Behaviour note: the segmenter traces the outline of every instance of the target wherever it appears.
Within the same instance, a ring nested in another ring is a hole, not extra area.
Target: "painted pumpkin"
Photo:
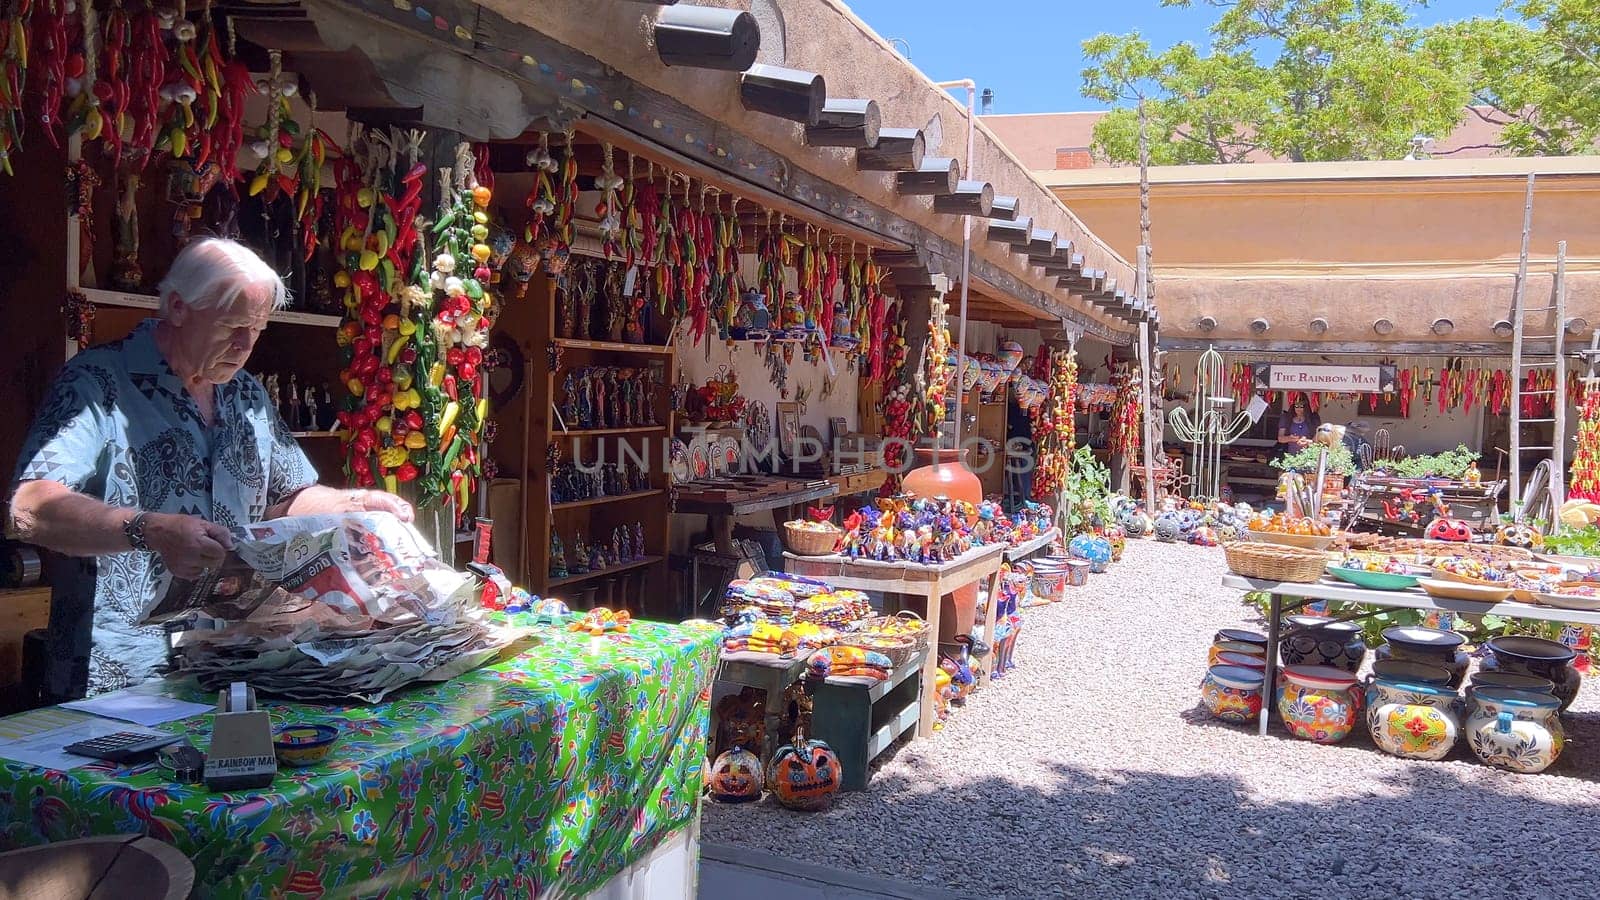
[[[1154,534],[1158,541],[1170,543],[1178,540],[1182,532],[1180,520],[1176,512],[1166,512],[1157,518],[1154,525]]]
[[[1455,542],[1471,542],[1473,535],[1470,525],[1463,520],[1445,517],[1441,516],[1433,520],[1428,527],[1426,534],[1427,539],[1433,540]]]
[[[842,776],[842,768],[838,757],[827,743],[817,740],[805,740],[803,733],[797,732],[794,742],[779,749],[773,756],[768,773],[768,788],[776,799],[785,807],[805,811],[815,811],[827,808],[840,788]]]
[[[1501,527],[1496,534],[1496,542],[1500,544],[1532,550],[1540,549],[1543,544],[1542,533],[1534,526],[1524,522],[1512,522]]]
[[[1119,524],[1129,537],[1142,537],[1149,534],[1155,528],[1149,516],[1136,509],[1132,509],[1123,513],[1119,518]]]
[[[759,799],[762,793],[762,768],[759,758],[753,753],[741,747],[736,747],[721,754],[714,763],[708,780],[711,796],[720,802],[746,802]]]

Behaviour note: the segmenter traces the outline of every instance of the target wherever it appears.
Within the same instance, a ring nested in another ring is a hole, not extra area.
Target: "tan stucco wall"
[[[893,189],[893,173],[857,173],[852,150],[806,147],[799,123],[745,111],[739,102],[739,73],[663,66],[653,51],[650,27],[658,8],[648,4],[583,0],[482,0],[481,5],[593,56],[631,78],[674,97],[699,112],[780,153],[812,174],[857,191],[861,196],[958,244],[962,240],[960,217],[934,214],[928,197],[899,197]],[[830,96],[876,99],[885,127],[923,127],[937,115],[941,121],[942,144],[928,147],[929,154],[965,158],[967,117],[965,106],[937,87],[841,4],[830,0],[779,0],[787,34],[785,66],[822,73]],[[962,171],[992,183],[996,194],[1018,196],[1023,214],[1034,216],[1036,227],[1055,229],[1080,247],[1088,266],[1107,269],[1124,284],[1134,283],[1131,267],[1077,219],[980,124],[973,163]],[[974,253],[1018,275],[1023,282],[1088,312],[1093,307],[1056,289],[1053,278],[1046,278],[1004,247],[981,240],[974,240]],[[700,4],[749,9],[749,0],[699,0]],[[1092,313],[1114,329],[1128,331],[1126,323]],[[968,73],[939,73],[957,78]]]
[[[1321,340],[1398,341],[1436,340],[1428,326],[1437,316],[1453,319],[1457,329],[1444,340],[1496,340],[1490,326],[1509,313],[1519,250],[1527,169],[1547,168],[1537,179],[1530,247],[1529,305],[1542,305],[1551,294],[1556,242],[1568,243],[1567,312],[1600,324],[1600,158],[1555,161],[1531,160],[1341,164],[1337,171],[1276,166],[1234,166],[1210,179],[1203,170],[1155,169],[1151,193],[1152,243],[1164,334],[1176,337],[1251,338],[1247,323],[1259,314],[1273,323],[1262,339],[1313,340],[1306,323],[1321,315],[1331,326]],[[1137,243],[1138,191],[1136,180],[1124,172],[1098,185],[1083,173],[1047,173],[1045,178],[1090,228],[1123,250]],[[1386,339],[1374,333],[1371,324],[1384,315],[1398,326]],[[1206,314],[1219,319],[1217,330],[1204,336],[1194,326]]]

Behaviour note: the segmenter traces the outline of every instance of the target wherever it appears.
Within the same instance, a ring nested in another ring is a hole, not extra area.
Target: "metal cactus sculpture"
[[[1198,360],[1193,381],[1191,409],[1178,408],[1171,411],[1169,421],[1177,437],[1191,445],[1190,490],[1192,498],[1214,499],[1220,495],[1221,463],[1221,448],[1239,438],[1252,424],[1248,414],[1242,411],[1229,415],[1235,400],[1229,395],[1222,356],[1210,348]]]

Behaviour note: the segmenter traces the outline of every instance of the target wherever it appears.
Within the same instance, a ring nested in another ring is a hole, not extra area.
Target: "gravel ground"
[[[1027,610],[1013,673],[972,697],[933,738],[898,747],[881,760],[867,792],[847,794],[824,814],[791,813],[769,800],[740,807],[706,803],[703,838],[879,876],[945,887],[963,897],[1035,897],[1085,893],[1098,897],[1282,896],[1525,897],[1592,896],[1600,862],[1600,681],[1590,680],[1565,720],[1569,743],[1557,765],[1539,775],[1514,775],[1479,764],[1462,742],[1445,762],[1405,761],[1377,751],[1361,725],[1342,745],[1322,746],[1290,737],[1275,724],[1268,737],[1208,719],[1197,706],[1206,650],[1217,627],[1262,627],[1258,615],[1218,582],[1225,569],[1220,550],[1135,541],[1122,562],[1054,606]]]

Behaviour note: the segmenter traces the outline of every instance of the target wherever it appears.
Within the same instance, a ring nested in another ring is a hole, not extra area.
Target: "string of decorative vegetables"
[[[428,365],[429,396],[423,410],[429,453],[419,486],[424,497],[451,497],[455,502],[458,516],[464,516],[481,471],[477,449],[488,410],[479,374],[492,323],[492,297],[487,289],[491,282],[488,209],[493,192],[474,178],[469,144],[463,143],[457,147],[454,192],[433,231],[438,244],[429,283],[432,296],[432,316],[421,359]],[[448,170],[441,173],[440,184],[452,184]],[[569,140],[569,160],[573,159]]]
[[[886,347],[884,342],[875,336],[888,334],[886,327],[889,320],[890,300],[883,292],[881,282],[884,274],[873,261],[870,248],[863,273],[864,301],[869,310],[870,327],[867,333],[873,336],[869,352],[869,382],[882,382],[885,372],[893,369],[886,358]]]
[[[596,188],[602,192],[602,198],[595,211],[599,219],[599,229],[604,253],[608,256],[620,256],[622,251],[621,238],[623,233],[622,210],[619,200],[619,192],[623,185],[623,179],[615,173],[612,145],[607,141],[603,146],[602,172],[596,182]]]
[[[623,233],[621,239],[626,265],[631,268],[638,258],[641,238],[641,220],[638,202],[639,193],[635,177],[635,157],[629,152],[627,159],[627,173],[622,196],[622,217]]]
[[[396,489],[398,483],[416,480],[420,469],[412,459],[427,447],[416,375],[420,367],[418,334],[423,308],[407,288],[416,255],[420,253],[415,217],[420,207],[424,166],[416,163],[420,134],[410,141],[410,169],[397,180],[400,155],[394,141],[366,133],[364,152],[356,153],[363,136],[357,128],[351,151],[334,160],[335,206],[334,230],[342,251],[333,284],[344,291],[345,319],[336,335],[345,366],[340,374],[350,395],[339,415],[347,473],[358,486]],[[402,193],[398,199],[388,190],[392,186]]]
[[[1036,464],[1032,488],[1033,500],[1050,500],[1065,482],[1074,442],[1073,408],[1077,374],[1076,362],[1072,350],[1057,350],[1049,353],[1049,377],[1047,398],[1034,412],[1033,440],[1035,444]]]
[[[535,183],[525,198],[525,206],[529,213],[529,219],[524,231],[524,241],[530,246],[542,251],[545,243],[550,239],[552,218],[557,208],[557,201],[552,175],[559,169],[559,165],[549,151],[549,134],[541,131],[537,148],[527,153],[526,162],[536,173]]]
[[[842,265],[838,254],[829,248],[822,253],[821,278],[821,302],[828,314],[821,316],[820,323],[825,341],[832,343],[836,329],[836,316],[831,313],[834,299],[842,277]],[[842,311],[847,324],[851,320],[847,305]],[[840,303],[848,304],[848,298],[842,298]],[[852,340],[848,344],[853,348],[856,342]],[[847,334],[840,337],[852,337]],[[829,245],[825,240],[824,247]]]
[[[163,101],[161,93],[166,81],[168,56],[162,33],[161,17],[149,1],[131,21],[127,85],[129,97],[127,109],[130,126],[127,142],[134,168],[141,171],[149,160],[157,135]],[[225,169],[233,166],[232,159],[224,159],[220,163]],[[235,61],[229,66],[243,66]]]
[[[53,147],[60,148],[60,137],[57,127],[61,122],[62,105],[69,79],[80,79],[85,71],[82,53],[74,53],[68,30],[73,17],[68,13],[68,0],[43,0],[43,6],[34,9],[31,19],[32,35],[28,42],[34,52],[38,70],[36,75],[29,79],[31,89],[40,96],[39,117],[45,137]]]
[[[13,173],[9,155],[20,148],[25,119],[24,106],[24,90],[27,78],[29,34],[34,0],[13,0],[6,15],[0,18],[0,170],[9,175]]]
[[[577,183],[579,171],[574,132],[570,127],[565,133],[564,155],[561,170],[561,180],[557,190],[557,207],[554,234],[559,243],[558,249],[570,249],[574,241],[574,233],[573,220],[576,210],[579,192]]]
[[[1600,385],[1590,384],[1586,388],[1583,400],[1579,410],[1576,447],[1571,465],[1568,498],[1600,502]]]
[[[1113,453],[1120,454],[1131,460],[1138,456],[1141,446],[1141,402],[1140,377],[1137,369],[1131,366],[1122,366],[1111,378],[1116,391],[1108,429],[1108,446]]]
[[[757,259],[757,289],[764,297],[764,302],[776,322],[782,309],[783,279],[783,268],[782,239],[779,233],[773,226],[772,213],[768,211],[766,221],[766,226],[758,240],[756,253]]]
[[[920,402],[913,402],[913,423],[922,434],[931,434],[946,417],[945,401],[952,374],[950,361],[952,340],[947,325],[948,305],[941,295],[934,295],[930,302],[930,312],[927,324],[928,340],[924,354],[925,370],[921,379]]]
[[[731,203],[732,211],[726,214],[721,211],[719,202],[715,219],[716,241],[716,261],[713,288],[713,306],[719,310],[719,321],[725,332],[735,323],[741,301],[738,279],[740,242],[741,238],[737,211],[738,201],[735,197]]]

